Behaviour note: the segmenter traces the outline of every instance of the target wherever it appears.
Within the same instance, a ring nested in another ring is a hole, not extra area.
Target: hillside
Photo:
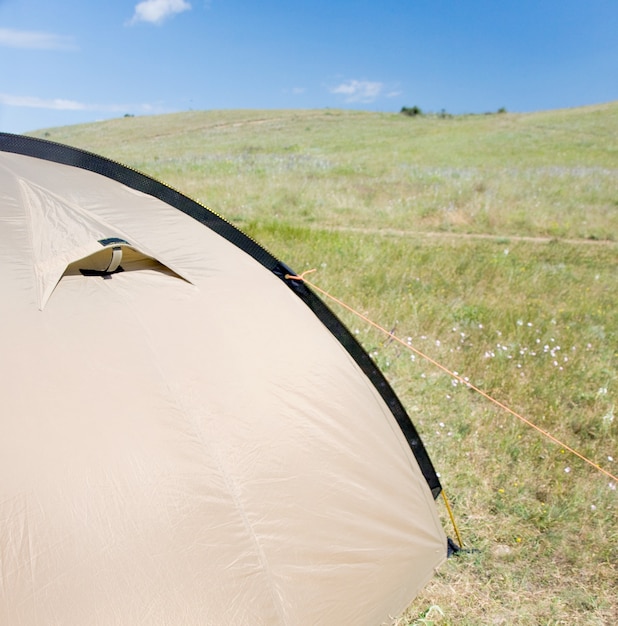
[[[294,226],[345,227],[608,240],[618,237],[618,102],[587,108],[526,114],[467,115],[443,119],[436,116],[407,117],[403,115],[330,110],[304,111],[213,111],[124,119],[43,131],[35,134],[97,152],[148,173],[195,198],[240,226],[254,220],[282,220]]]

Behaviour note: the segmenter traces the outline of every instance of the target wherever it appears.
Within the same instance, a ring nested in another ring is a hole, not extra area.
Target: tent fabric
[[[0,339],[4,355],[0,361],[0,623],[15,625],[152,624],[381,624],[405,608],[446,557],[446,542],[433,499],[441,487],[421,441],[392,390],[348,332],[305,286],[283,278],[288,269],[258,245],[215,214],[164,185],[101,157],[49,142],[0,133]]]

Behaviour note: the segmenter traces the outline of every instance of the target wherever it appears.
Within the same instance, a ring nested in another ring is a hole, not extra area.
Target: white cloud
[[[169,17],[174,15],[191,9],[191,4],[183,0],[143,0],[136,5],[133,17],[129,23],[132,24],[139,22],[147,22],[155,24],[160,24]]]
[[[298,86],[297,87],[287,88],[287,87],[282,89],[282,93],[286,94],[291,94],[297,96],[297,95],[301,95],[307,92],[307,88]]]
[[[384,88],[384,84],[379,82],[352,80],[348,80],[331,89],[331,93],[343,95],[346,102],[372,102],[380,96]]]
[[[19,96],[8,94],[0,93],[0,104],[17,107],[36,108],[59,110],[88,110],[88,105],[75,101],[64,99],[44,99],[36,97],[26,96]]]
[[[26,31],[4,28],[0,28],[0,46],[24,49],[51,50],[73,50],[78,49],[71,38],[51,33],[36,31]]]
[[[164,112],[161,107],[145,103],[139,104],[104,104],[86,103],[68,99],[58,98],[52,98],[48,99],[30,96],[24,96],[0,93],[0,105],[25,108],[33,108],[62,111],[87,111],[111,113],[124,113],[128,111],[140,113],[145,113]]]

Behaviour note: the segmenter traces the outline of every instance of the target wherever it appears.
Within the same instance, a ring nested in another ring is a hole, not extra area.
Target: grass
[[[282,220],[297,226],[340,227],[352,224],[357,228],[402,230],[614,240],[618,232],[616,161],[618,157],[618,106],[606,105],[588,109],[531,115],[465,116],[445,119],[337,111],[243,111],[192,113],[150,118],[132,118],[46,131],[50,138],[92,149],[149,173],[217,210],[241,227],[253,220]]]
[[[618,553],[617,488],[615,482],[466,387],[466,379],[616,475],[618,471],[618,182],[618,102],[586,108],[521,115],[464,116],[444,119],[343,111],[252,111],[198,112],[151,118],[132,118],[34,133],[101,153],[146,172],[201,200],[259,241],[298,272],[316,267],[310,279],[459,375],[455,378],[331,303],[387,375],[421,433],[450,498],[467,552],[449,560],[405,613],[392,621],[400,626],[427,624],[618,624]],[[446,531],[453,534],[446,512],[438,502]]]

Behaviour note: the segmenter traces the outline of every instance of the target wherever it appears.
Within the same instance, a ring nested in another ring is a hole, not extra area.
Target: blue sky
[[[403,106],[418,106],[424,110],[457,113],[494,111],[504,106],[509,111],[529,111],[571,107],[618,100],[618,0],[140,0],[0,0],[0,131],[18,132],[116,117],[206,109],[266,108],[270,109],[345,108],[395,112]]]

